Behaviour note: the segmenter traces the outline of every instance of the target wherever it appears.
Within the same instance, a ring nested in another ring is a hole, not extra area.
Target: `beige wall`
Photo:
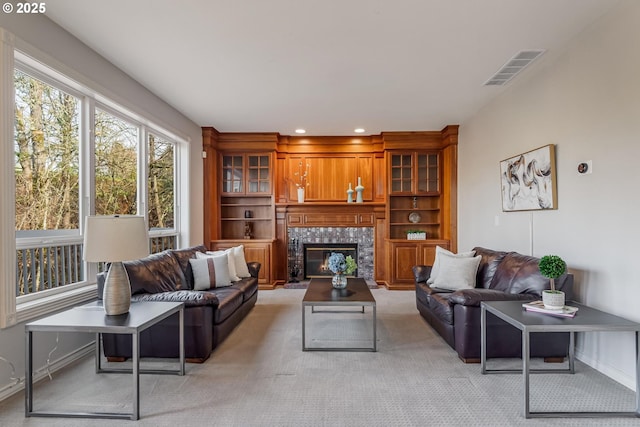
[[[640,51],[636,46],[640,36],[640,2],[626,0],[573,40],[564,52],[547,52],[539,64],[513,81],[499,98],[461,125],[459,143],[459,247],[461,251],[477,245],[502,250],[513,250],[537,256],[553,253],[563,256],[576,277],[577,299],[585,304],[640,322],[640,269],[636,263],[637,241],[640,237],[638,160],[640,156]],[[501,160],[546,144],[557,144],[558,210],[541,212],[505,213],[501,211],[499,164]],[[635,387],[634,338],[632,333],[602,333],[579,336],[577,357],[631,388]],[[578,162],[593,160],[593,174],[584,175],[577,174]]]

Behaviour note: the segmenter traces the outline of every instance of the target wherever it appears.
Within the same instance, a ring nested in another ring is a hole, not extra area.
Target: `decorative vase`
[[[304,202],[305,194],[305,189],[303,188],[299,188],[298,187],[297,192],[298,203],[302,203]]]
[[[354,190],[352,189],[352,185],[350,181],[349,186],[347,191],[347,203],[352,203],[353,201],[353,196]]]
[[[564,292],[555,290],[543,290],[542,297],[543,303],[546,309],[555,310],[560,310],[564,307],[565,303],[565,296]]]
[[[129,312],[131,297],[131,292],[128,274],[122,262],[112,262],[107,273],[103,289],[103,306],[104,310],[107,315],[121,315]]]
[[[356,199],[356,203],[363,203],[363,194],[364,186],[362,186],[361,179],[361,177],[358,177],[358,184],[355,189],[355,190],[357,194]]]
[[[342,289],[346,288],[347,284],[347,279],[346,275],[341,273],[336,273],[332,278],[332,282],[333,288],[338,289]]]

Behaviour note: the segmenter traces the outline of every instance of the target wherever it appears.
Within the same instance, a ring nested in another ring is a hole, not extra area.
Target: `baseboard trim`
[[[51,362],[49,366],[49,372],[54,373],[75,362],[89,355],[93,355],[95,352],[95,341],[91,341],[78,349]],[[25,386],[25,378],[24,373],[17,384],[9,385],[0,390],[0,402],[10,397],[19,392],[24,390]],[[33,377],[33,382],[34,384],[40,380],[47,377],[47,371],[42,367],[41,367],[37,369],[36,368]]]
[[[636,384],[635,377],[624,372],[614,367],[586,355],[586,354],[582,349],[577,347],[576,350],[576,358],[582,362],[628,388],[633,391],[636,391]]]

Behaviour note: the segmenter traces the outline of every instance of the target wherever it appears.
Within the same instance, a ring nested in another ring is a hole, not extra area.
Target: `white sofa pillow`
[[[194,277],[194,290],[204,290],[228,286],[232,286],[229,276],[227,254],[214,256],[206,256],[202,258],[189,259],[192,269]]]
[[[443,253],[440,257],[440,270],[433,284],[433,286],[438,288],[452,290],[466,289],[475,288],[476,280],[476,276],[479,264],[482,258],[480,255],[473,257],[460,257]]]
[[[469,258],[475,256],[475,251],[463,252],[456,254],[439,246],[436,246],[436,253],[434,263],[432,267],[430,278],[427,280],[427,284],[433,284],[440,271],[440,255],[444,254],[456,257],[465,258]]]
[[[233,282],[240,280],[240,277],[237,276],[234,251],[232,247],[228,249],[223,251],[207,251],[206,255],[199,252],[197,252],[196,257],[199,258],[203,258],[206,256],[215,256],[219,255],[226,254],[228,258],[228,265],[230,280]]]
[[[244,245],[240,245],[233,248],[234,252],[236,268],[236,273],[239,278],[244,278],[251,277],[245,258],[244,251]]]

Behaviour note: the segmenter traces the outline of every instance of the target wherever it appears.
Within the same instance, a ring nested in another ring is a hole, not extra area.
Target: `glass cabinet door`
[[[243,155],[224,155],[222,163],[222,193],[240,193],[244,192],[243,183]]]
[[[391,157],[391,193],[412,192],[412,154],[393,154]]]
[[[247,183],[248,193],[270,193],[270,184],[271,180],[270,175],[270,164],[268,155],[248,155],[248,174]]]
[[[428,193],[437,193],[439,190],[439,179],[438,156],[437,154],[417,154],[417,192]]]

